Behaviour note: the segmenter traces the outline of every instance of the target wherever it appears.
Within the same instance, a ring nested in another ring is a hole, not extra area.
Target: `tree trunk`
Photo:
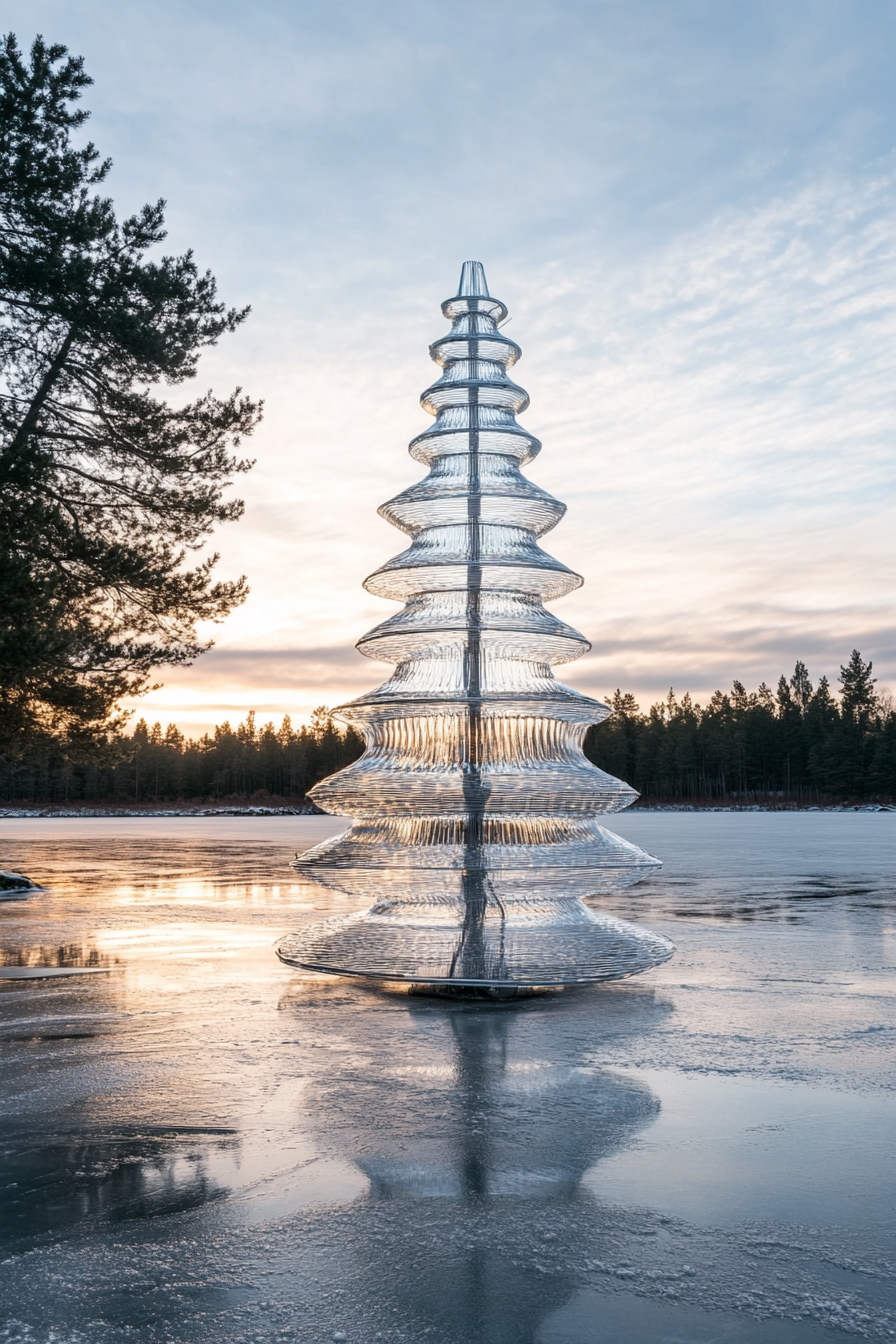
[[[73,324],[48,368],[23,420],[11,442],[3,451],[1,456],[5,458],[13,457],[25,447],[29,436],[35,429],[42,409],[58,377],[64,366],[74,340],[75,328]]]

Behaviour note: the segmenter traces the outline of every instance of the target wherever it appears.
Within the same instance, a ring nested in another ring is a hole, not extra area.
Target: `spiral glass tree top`
[[[314,969],[425,984],[500,990],[621,978],[662,962],[673,953],[669,940],[588,908],[580,898],[632,884],[659,865],[657,860],[598,824],[600,815],[625,808],[638,796],[629,786],[588,763],[580,748],[587,728],[608,716],[608,708],[555,680],[552,668],[588,651],[588,641],[543,606],[581,585],[582,579],[539,547],[538,539],[560,520],[566,507],[522,475],[520,468],[537,456],[541,444],[515,421],[529,397],[507,374],[522,352],[499,330],[507,309],[489,294],[482,264],[465,262],[457,295],[441,304],[452,329],[429,348],[443,374],[420,398],[436,422],[411,442],[410,454],[430,469],[426,478],[381,507],[380,514],[409,536],[409,547],[365,580],[368,592],[404,603],[402,610],[365,635],[357,647],[368,656],[396,666],[384,685],[335,711],[364,734],[367,749],[360,760],[317,785],[310,796],[326,811],[354,818],[349,830],[297,857],[293,866],[309,879],[374,903],[362,913],[331,920],[280,941],[281,960]]]

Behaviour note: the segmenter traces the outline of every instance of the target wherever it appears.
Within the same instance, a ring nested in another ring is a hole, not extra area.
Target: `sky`
[[[252,0],[113,0],[6,0],[4,24],[27,45],[37,31],[83,56],[96,85],[86,93],[90,136],[115,165],[106,185],[122,215],[162,195],[168,202],[168,252],[192,247],[230,305],[252,304],[250,320],[203,358],[195,391],[239,385],[266,402],[266,418],[248,446],[257,466],[237,483],[246,516],[215,535],[222,577],[249,576],[250,599],[211,633],[216,646],[187,669],[159,669],[161,687],[133,704],[137,714],[195,735],[226,719],[305,720],[317,704],[336,705],[385,679],[390,669],[359,656],[353,642],[395,608],[363,592],[362,579],[405,545],[375,508],[424,473],[406,454],[407,442],[430,422],[417,399],[437,375],[426,348],[447,329],[440,312],[466,258],[481,259],[524,356],[512,375],[532,396],[522,421],[545,445],[527,473],[570,506],[544,546],[586,580],[554,610],[592,640],[593,651],[561,675],[589,695],[631,689],[644,708],[673,688],[705,701],[715,687],[776,681],[799,658],[833,680],[855,646],[873,660],[880,687],[896,687],[896,34],[892,0],[490,0]]]

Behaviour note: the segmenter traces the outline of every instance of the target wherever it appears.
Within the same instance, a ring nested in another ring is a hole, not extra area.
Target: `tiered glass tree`
[[[552,667],[577,658],[591,646],[543,606],[581,585],[581,578],[541,549],[536,540],[558,523],[566,508],[520,473],[541,449],[538,440],[515,422],[529,398],[507,375],[522,352],[500,329],[508,310],[489,294],[482,264],[466,262],[457,295],[441,305],[452,330],[429,348],[443,375],[420,398],[436,422],[411,442],[410,455],[430,469],[427,477],[381,507],[380,514],[411,537],[408,548],[365,580],[368,592],[404,603],[403,609],[364,636],[357,647],[367,656],[397,665],[384,685],[335,711],[364,734],[367,750],[357,762],[317,785],[311,796],[326,811],[354,818],[347,831],[299,856],[293,865],[305,878],[373,903],[362,913],[336,918],[281,940],[277,954],[289,963],[326,971],[437,986],[476,987],[492,992],[620,978],[664,962],[674,951],[669,940],[587,907],[581,898],[630,885],[659,865],[655,858],[599,825],[598,817],[627,807],[638,796],[629,786],[588,763],[580,748],[588,726],[608,716],[608,707],[555,680]]]

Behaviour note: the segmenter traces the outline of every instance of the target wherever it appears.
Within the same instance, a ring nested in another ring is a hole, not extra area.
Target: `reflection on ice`
[[[6,949],[0,948],[0,980],[41,979],[71,975],[107,972],[117,966],[117,959],[103,952],[94,944],[74,943],[56,946],[36,945]]]
[[[233,1149],[239,1142],[233,1131],[198,1134],[193,1130],[166,1129],[158,1133],[85,1134],[43,1138],[36,1144],[28,1138],[5,1142],[0,1167],[0,1236],[6,1239],[28,1237],[40,1233],[60,1231],[75,1223],[93,1223],[152,1217],[187,1210],[228,1194],[208,1173],[208,1148]]]
[[[512,1005],[483,1005],[391,996],[386,1027],[381,999],[364,989],[347,999],[341,983],[296,986],[281,1002],[281,1010],[295,1017],[297,1031],[321,1042],[326,1060],[309,1091],[308,1110],[317,1131],[370,1178],[370,1211],[443,1228],[436,1254],[418,1247],[411,1272],[403,1276],[390,1270],[388,1296],[402,1316],[458,1340],[497,1343],[534,1339],[538,1322],[568,1298],[576,1280],[569,1267],[582,1256],[574,1210],[592,1201],[580,1184],[589,1167],[623,1147],[655,1121],[661,1103],[640,1080],[589,1063],[595,1040],[595,995],[576,991]],[[620,1032],[648,1030],[665,1022],[669,1008],[648,989],[639,987],[621,1016],[608,1001],[608,1015]],[[363,1301],[383,1300],[383,1262],[372,1254],[377,1232],[345,1269]],[[531,1256],[550,1258],[552,1272],[532,1275]],[[520,1260],[520,1229],[528,1251]]]
[[[420,1111],[420,1077],[389,1069],[388,1054],[383,1063],[388,1085],[378,1089],[382,1104],[410,1112],[417,1120],[416,1132],[390,1133],[379,1114],[358,1110],[355,1160],[370,1178],[373,1198],[446,1196],[457,1199],[574,1197],[586,1169],[655,1118],[660,1105],[648,1088],[634,1080],[585,1066],[580,1060],[532,1056],[513,1039],[519,1023],[513,1008],[474,1009],[458,1006],[443,1009],[452,1037],[452,1071],[447,1087],[428,1079],[428,1109]]]
[[[612,1074],[591,1063],[595,1048],[610,1035],[621,1049],[626,1039],[663,1028],[672,1010],[667,998],[645,985],[605,991],[572,990],[504,1004],[476,1004],[377,991],[333,977],[327,980],[309,975],[292,981],[278,1004],[299,1044],[313,1044],[308,1112],[317,1128],[362,1151],[377,1139],[399,1144],[406,1154],[408,1145],[436,1135],[440,1144],[453,1143],[456,1135],[487,1131],[496,1145],[529,1145],[537,1128],[547,1123],[553,1136],[549,1145],[563,1152],[563,1134],[587,1122],[591,1136],[569,1140],[600,1145],[619,1119],[625,1127],[633,1116],[641,1123],[657,1114],[650,1090],[631,1078]]]

